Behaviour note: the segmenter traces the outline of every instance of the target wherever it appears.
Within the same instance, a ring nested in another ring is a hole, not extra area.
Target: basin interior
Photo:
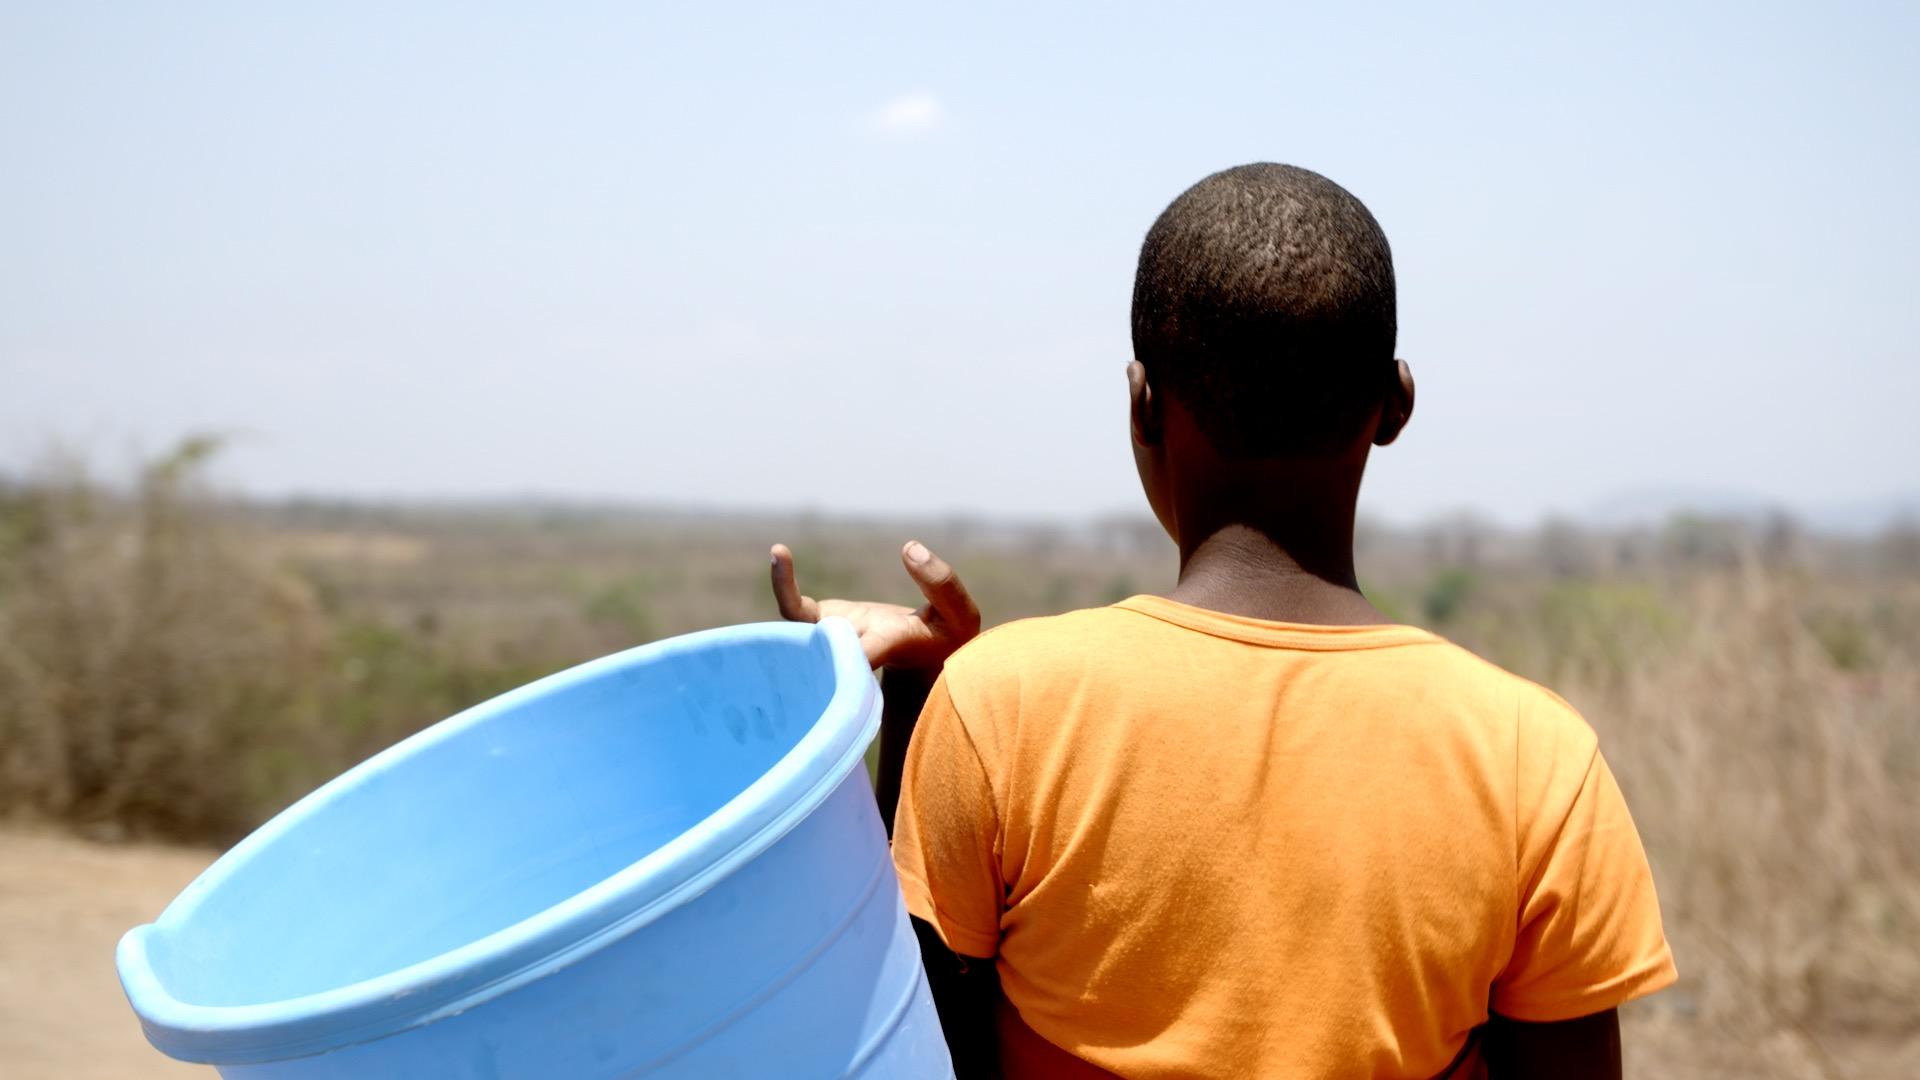
[[[294,813],[291,827],[247,852],[230,873],[149,943],[150,960],[163,986],[179,1001],[203,1005],[263,1004],[345,986],[431,958],[512,925],[607,878],[693,827],[760,777],[818,721],[833,692],[833,664],[824,632],[737,637],[698,647],[666,642],[639,664],[615,665],[501,707],[489,704],[403,748],[403,753]]]

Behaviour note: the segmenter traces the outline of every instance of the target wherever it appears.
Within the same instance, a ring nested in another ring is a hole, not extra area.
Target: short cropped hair
[[[1145,365],[1154,386],[1185,405],[1218,453],[1236,458],[1272,458],[1333,451],[1353,441],[1366,415],[1382,401],[1395,371],[1396,297],[1390,247],[1375,218],[1356,197],[1318,173],[1288,165],[1257,162],[1208,175],[1176,198],[1151,226],[1140,252],[1132,303],[1134,357]]]

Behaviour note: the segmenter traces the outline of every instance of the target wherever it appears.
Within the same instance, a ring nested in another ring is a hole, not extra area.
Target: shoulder
[[[1600,756],[1598,735],[1581,713],[1553,690],[1504,669],[1454,645],[1449,648],[1460,656],[1462,668],[1472,665],[1481,684],[1494,693],[1484,714],[1498,724],[1500,741],[1511,746],[1512,774],[1520,827],[1523,834],[1537,827],[1551,827],[1586,786]]]
[[[1500,801],[1510,807],[1523,861],[1538,852],[1588,784],[1600,758],[1598,736],[1586,719],[1567,701],[1551,689],[1505,669],[1457,645],[1436,638],[1436,647],[1406,651],[1409,669],[1396,672],[1396,679],[1417,684],[1433,707],[1412,710],[1450,740],[1462,736],[1478,757],[1494,790],[1505,792]]]
[[[984,632],[948,658],[928,707],[944,710],[949,720],[965,730],[991,779],[1002,776],[997,763],[1017,745],[1023,713],[1059,710],[1078,687],[1096,674],[1097,658],[1115,655],[1114,625],[1125,617],[1116,609],[1090,609],[1006,623]]]
[[[1509,732],[1522,752],[1550,747],[1562,753],[1591,754],[1598,742],[1593,729],[1573,706],[1551,689],[1508,670],[1452,642],[1436,637],[1433,648],[1406,651],[1407,674],[1442,692],[1473,713]]]
[[[1118,607],[1073,610],[1062,614],[1016,620],[987,630],[950,657],[945,668],[950,683],[985,686],[1081,671],[1091,659],[1110,657],[1116,641],[1139,634],[1147,621]]]
[[[1009,723],[1022,711],[1058,708],[1089,682],[1111,686],[1115,676],[1131,658],[1155,645],[1142,635],[1155,633],[1157,623],[1114,606],[1012,621],[985,632],[948,658],[942,679],[956,709],[985,723]]]

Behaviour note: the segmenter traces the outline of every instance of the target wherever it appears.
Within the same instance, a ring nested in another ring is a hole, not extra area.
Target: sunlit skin
[[[772,587],[780,615],[787,620],[812,623],[824,617],[840,617],[854,626],[871,666],[936,671],[950,654],[980,631],[980,611],[951,567],[918,541],[909,541],[901,551],[902,565],[927,602],[917,608],[885,602],[832,599],[816,600],[799,592],[791,551],[782,543],[771,548]]]

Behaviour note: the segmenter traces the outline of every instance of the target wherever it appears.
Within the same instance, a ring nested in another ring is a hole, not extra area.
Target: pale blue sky
[[[20,467],[56,438],[111,461],[201,428],[245,432],[223,475],[245,490],[391,496],[534,494],[852,511],[1078,514],[1139,507],[1123,428],[1128,292],[1139,237],[1171,196],[1210,170],[1250,160],[1284,160],[1323,171],[1368,202],[1395,245],[1402,347],[1421,382],[1420,414],[1400,445],[1378,456],[1365,501],[1373,512],[1406,521],[1468,505],[1517,522],[1655,488],[1743,492],[1809,507],[1920,491],[1920,438],[1909,415],[1919,391],[1920,9],[1914,5],[1374,6],[1223,6],[841,6],[353,4],[6,4],[0,11],[0,468]]]

